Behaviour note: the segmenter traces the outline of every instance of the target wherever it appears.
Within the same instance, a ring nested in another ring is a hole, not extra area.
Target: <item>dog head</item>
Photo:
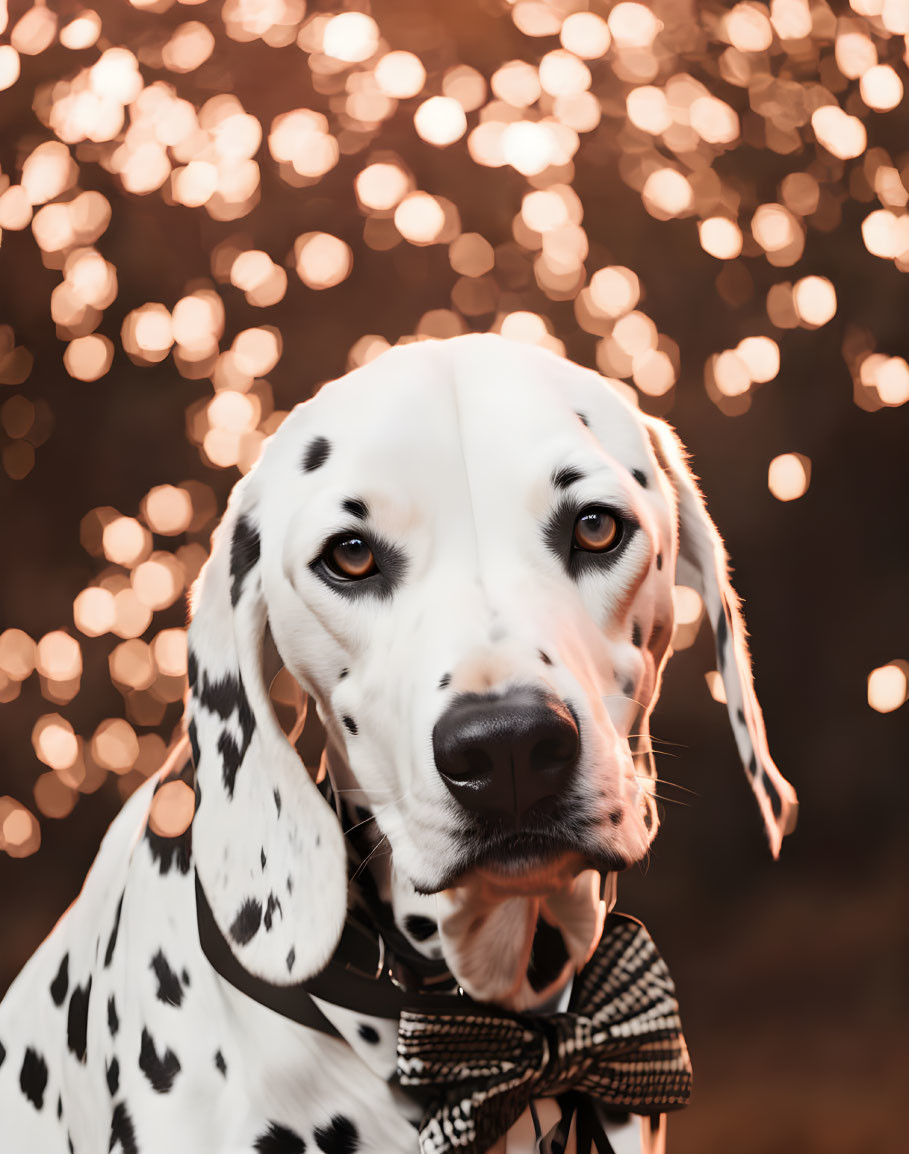
[[[504,904],[529,895],[565,895],[588,870],[614,871],[642,858],[657,829],[648,728],[673,630],[672,585],[682,581],[701,592],[713,630],[735,738],[775,854],[795,815],[795,795],[770,758],[725,552],[672,430],[638,412],[597,375],[549,353],[489,335],[398,348],[322,389],[314,399],[297,407],[268,444],[257,467],[236,486],[193,599],[190,719],[200,793],[193,856],[217,921],[247,969],[275,983],[295,982],[322,967],[338,939],[346,911],[346,852],[340,825],[279,727],[269,703],[262,658],[266,637],[318,710],[326,729],[333,778],[373,813],[399,876],[417,893],[434,894],[478,887]]]

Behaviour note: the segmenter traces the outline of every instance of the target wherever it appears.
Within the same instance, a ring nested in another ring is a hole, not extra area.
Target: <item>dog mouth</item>
[[[496,831],[481,838],[471,839],[457,863],[434,884],[419,890],[424,893],[435,893],[465,884],[475,879],[489,888],[507,895],[541,894],[558,891],[568,885],[584,870],[595,869],[602,873],[626,870],[632,863],[615,850],[608,847],[593,847],[578,837],[559,831]]]

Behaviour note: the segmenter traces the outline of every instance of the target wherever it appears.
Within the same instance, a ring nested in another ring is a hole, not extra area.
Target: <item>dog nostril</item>
[[[447,776],[458,781],[471,781],[475,782],[486,778],[491,774],[493,767],[492,760],[488,754],[481,749],[474,747],[469,747],[460,751],[460,755],[453,761],[447,772]]]
[[[572,735],[568,734],[557,738],[546,738],[536,743],[530,751],[530,768],[537,772],[545,772],[553,766],[562,764],[575,759],[578,751],[577,732]]]

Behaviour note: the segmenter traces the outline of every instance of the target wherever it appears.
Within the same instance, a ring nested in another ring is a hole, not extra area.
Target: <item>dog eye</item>
[[[329,544],[323,555],[325,563],[329,570],[337,576],[352,580],[359,580],[369,577],[378,571],[373,552],[369,545],[360,537],[351,535],[337,538]]]
[[[574,547],[588,552],[603,553],[615,548],[621,539],[621,522],[607,509],[597,506],[592,506],[582,510],[575,522],[572,542]]]

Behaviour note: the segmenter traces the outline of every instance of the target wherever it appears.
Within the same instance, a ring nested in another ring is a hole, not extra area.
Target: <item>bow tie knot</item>
[[[671,977],[644,927],[632,919],[610,914],[599,947],[576,980],[569,1011],[547,1015],[520,1015],[463,1000],[442,999],[402,1012],[398,1040],[398,1076],[401,1084],[419,1091],[431,1103],[421,1127],[420,1140],[422,1154],[481,1154],[509,1129],[533,1098],[555,1096],[571,1091],[588,1096],[614,1110],[654,1113],[684,1105],[689,1094],[691,1073]]]

